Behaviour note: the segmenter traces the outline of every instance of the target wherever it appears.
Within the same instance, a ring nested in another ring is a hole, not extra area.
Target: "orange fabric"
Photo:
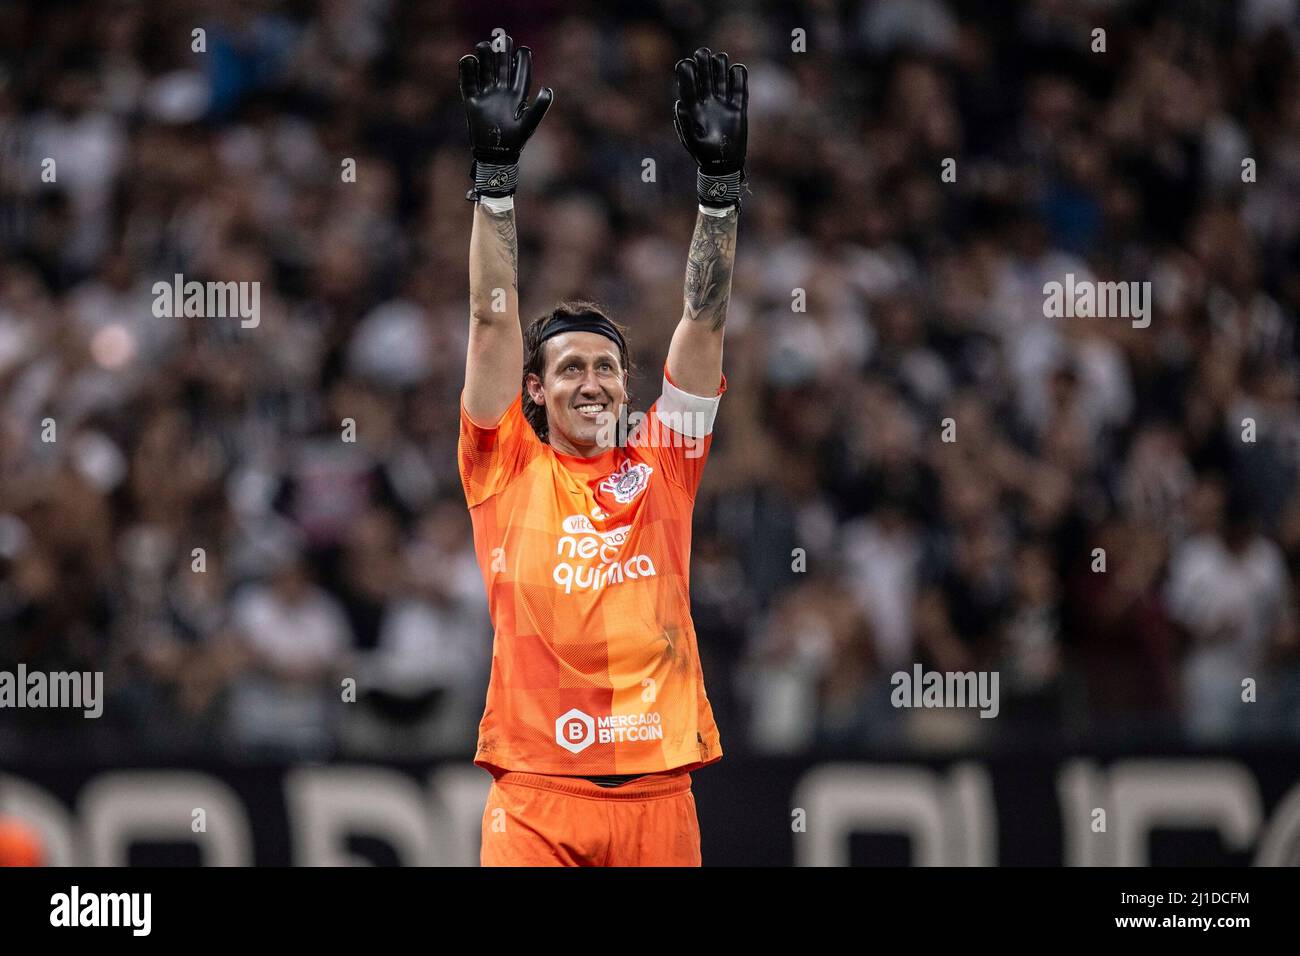
[[[42,865],[42,850],[40,840],[35,831],[18,820],[0,818],[0,867],[36,867]]]
[[[474,763],[486,768],[566,775],[648,773],[701,767],[721,758],[720,738],[704,687],[689,603],[689,566],[692,508],[712,437],[690,440],[656,423],[653,406],[626,445],[590,459],[562,455],[540,441],[523,415],[521,394],[492,429],[473,424],[461,403],[459,463],[494,630],[492,670]]]
[[[607,789],[581,778],[568,779],[508,771],[493,782],[482,821],[481,866],[701,866],[698,818],[688,772],[655,776]]]

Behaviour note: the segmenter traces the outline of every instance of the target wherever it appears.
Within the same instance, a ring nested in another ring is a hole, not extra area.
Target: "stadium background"
[[[108,698],[101,720],[53,711],[0,711],[0,809],[44,828],[50,861],[193,861],[218,851],[189,849],[192,790],[167,803],[167,774],[188,769],[225,782],[252,828],[247,861],[306,862],[298,775],[335,769],[388,773],[404,808],[480,807],[488,776],[467,766],[486,685],[491,635],[454,458],[467,319],[468,153],[454,62],[497,26],[536,51],[535,81],[555,88],[557,101],[524,155],[518,201],[521,304],[526,319],[566,295],[595,296],[632,327],[637,407],[647,406],[676,320],[694,208],[690,162],[671,129],[672,62],[704,44],[751,70],[749,182],[728,324],[726,394],[695,516],[692,609],[726,758],[695,776],[707,862],[1142,862],[1250,862],[1271,815],[1274,862],[1296,844],[1286,792],[1299,778],[1300,417],[1295,320],[1300,301],[1300,13],[1295,2],[1024,2],[691,3],[133,2],[4,4],[0,19],[0,669],[103,670]],[[1209,793],[1141,849],[1079,850],[1079,807],[1136,818],[1131,776],[1149,770],[1168,794]],[[1000,716],[891,708],[889,675],[918,661],[930,669],[999,671]],[[1153,283],[1153,320],[1044,318],[1042,285],[1066,276]],[[154,318],[152,284],[185,279],[260,282],[260,321]],[[339,845],[375,861],[472,862],[477,816],[448,813],[400,853],[363,833]],[[807,849],[819,820],[838,813],[860,821],[844,852]],[[115,773],[145,770],[126,791],[156,815],[102,812]],[[340,679],[351,676],[360,699],[342,703]],[[958,441],[940,441],[942,419],[954,419]]]

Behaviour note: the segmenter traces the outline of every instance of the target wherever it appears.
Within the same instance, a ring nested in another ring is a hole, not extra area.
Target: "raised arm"
[[[721,384],[724,329],[734,264],[747,135],[747,70],[742,64],[729,65],[726,53],[714,54],[702,47],[690,58],[679,61],[676,67],[680,98],[675,105],[674,122],[680,138],[698,165],[697,194],[700,206],[686,268],[683,317],[673,335],[667,363],[669,377],[682,391],[701,396],[713,396]]]
[[[526,107],[531,79],[532,52],[527,46],[514,51],[511,37],[477,43],[475,53],[459,60],[460,84],[473,152],[472,177],[475,183],[466,197],[476,201],[469,254],[470,324],[464,396],[465,407],[471,419],[479,425],[492,425],[499,421],[522,388],[523,350],[518,301],[518,245],[513,204],[520,152],[549,107],[554,94],[548,87],[540,91],[534,105]]]
[[[738,209],[732,206],[720,217],[701,210],[698,214],[687,262],[684,295],[684,312],[671,341],[668,357],[668,373],[673,382],[685,392],[708,397],[716,393],[721,381],[724,330],[734,262],[738,223]]]
[[[517,280],[517,242],[514,208],[495,213],[481,203],[475,206],[470,247],[470,323],[466,365],[464,399],[466,410],[476,425],[493,425],[500,419],[521,389],[523,362],[523,348],[519,314]]]

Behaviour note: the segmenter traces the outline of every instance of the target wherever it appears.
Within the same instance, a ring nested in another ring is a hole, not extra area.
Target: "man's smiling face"
[[[542,379],[532,374],[528,379],[529,400],[546,406],[550,444],[563,454],[589,457],[605,450],[596,439],[612,434],[608,424],[626,402],[626,372],[621,365],[618,345],[606,336],[593,332],[573,331],[556,335],[543,344],[545,360]]]

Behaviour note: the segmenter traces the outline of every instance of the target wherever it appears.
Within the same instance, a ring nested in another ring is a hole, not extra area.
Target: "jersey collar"
[[[607,450],[596,456],[588,458],[560,453],[551,448],[551,452],[555,459],[569,471],[591,477],[607,475],[616,468],[620,449],[616,447]]]

